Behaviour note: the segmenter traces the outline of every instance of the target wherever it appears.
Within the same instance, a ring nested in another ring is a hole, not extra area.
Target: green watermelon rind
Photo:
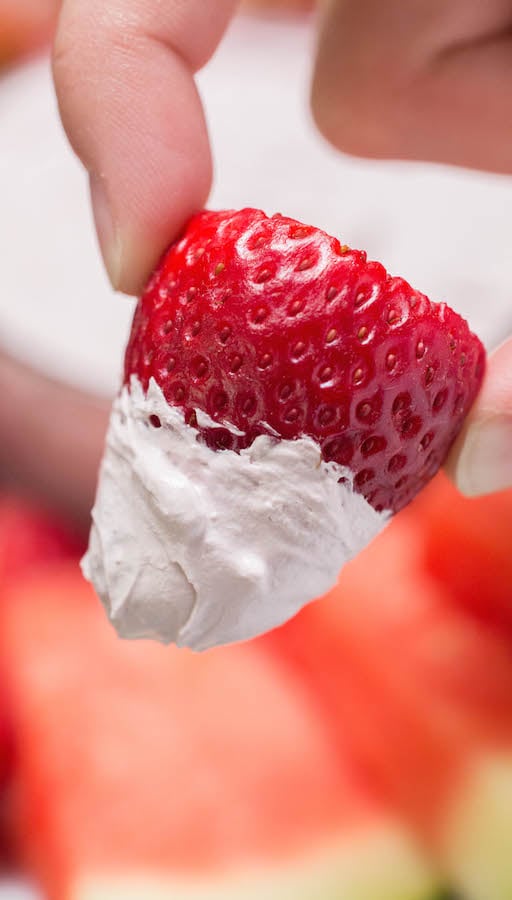
[[[512,756],[509,752],[487,751],[474,759],[461,783],[450,812],[446,814],[441,837],[441,862],[451,881],[464,900],[510,900],[512,896]]]
[[[237,873],[224,874],[196,880],[173,877],[172,871],[159,872],[153,871],[89,872],[78,879],[69,894],[70,900],[139,900],[252,900],[440,900],[443,895],[430,867],[402,830],[394,826],[387,829],[378,829],[349,837],[346,833],[327,850],[318,851],[306,860],[300,858],[258,869],[248,866]]]

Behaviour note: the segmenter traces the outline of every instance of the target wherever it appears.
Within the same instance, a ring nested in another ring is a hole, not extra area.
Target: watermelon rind
[[[69,900],[147,900],[251,900],[437,900],[441,896],[439,885],[433,877],[431,869],[415,846],[397,824],[370,830],[366,829],[352,837],[345,834],[328,848],[288,861],[283,864],[257,868],[251,865],[235,873],[193,879],[174,877],[172,872],[134,871],[88,873],[77,880],[69,894]]]
[[[512,900],[512,754],[495,752],[483,755],[473,763],[464,779],[451,812],[446,819],[442,838],[444,867],[460,896],[467,900]]]

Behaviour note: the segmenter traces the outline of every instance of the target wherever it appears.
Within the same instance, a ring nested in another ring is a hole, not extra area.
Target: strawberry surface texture
[[[200,212],[190,222],[182,238],[167,251],[139,301],[125,358],[125,383],[135,374],[145,390],[153,377],[170,405],[184,409],[186,420],[213,450],[243,450],[263,433],[290,440],[308,436],[320,445],[323,460],[348,468],[354,487],[375,510],[397,512],[431,479],[443,462],[479,389],[485,368],[485,350],[465,321],[444,303],[435,304],[401,278],[390,276],[382,265],[319,230],[278,214],[270,217],[255,208],[238,211]],[[152,415],[150,425],[158,428],[162,423]],[[196,420],[199,409],[210,418]]]

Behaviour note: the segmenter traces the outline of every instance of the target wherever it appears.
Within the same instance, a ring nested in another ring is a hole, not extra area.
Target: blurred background
[[[57,113],[48,53],[57,3],[40,0],[0,0],[0,223],[2,279],[0,293],[0,837],[5,876],[0,894],[15,899],[20,891],[65,900],[168,900],[415,900],[456,896],[464,900],[509,900],[512,896],[512,496],[508,493],[475,501],[463,500],[441,475],[343,575],[334,591],[283,628],[250,644],[197,656],[148,644],[126,645],[113,636],[79,570],[110,400],[118,387],[133,301],[112,293],[101,265],[90,213],[85,174],[67,144]],[[436,166],[361,161],[337,154],[315,133],[307,98],[315,34],[312,2],[244,4],[213,59],[198,76],[213,144],[215,178],[210,207],[254,206],[314,223],[381,261],[435,300],[443,300],[466,317],[490,349],[512,331],[510,231],[511,179]]]

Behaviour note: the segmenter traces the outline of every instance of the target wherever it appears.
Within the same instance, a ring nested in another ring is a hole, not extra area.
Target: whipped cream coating
[[[340,568],[381,530],[391,514],[376,512],[361,495],[352,491],[350,470],[322,460],[319,446],[310,438],[276,441],[272,435],[260,435],[246,451],[214,451],[201,441],[197,429],[185,423],[182,410],[169,405],[153,379],[145,393],[138,379],[132,376],[129,388],[125,386],[113,405],[95,504],[88,551],[82,562],[83,573],[94,585],[118,634],[130,638],[151,638],[198,650],[254,637],[288,620],[305,604],[328,590],[336,581]]]

